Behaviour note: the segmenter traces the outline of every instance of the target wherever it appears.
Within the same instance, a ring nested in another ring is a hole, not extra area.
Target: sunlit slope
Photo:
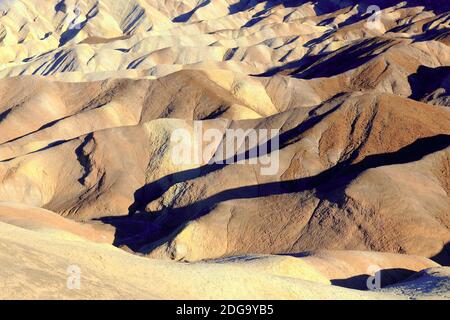
[[[448,42],[448,14],[444,12],[445,4],[428,7],[409,1],[398,4],[387,1],[381,2],[383,26],[366,29],[365,24],[370,14],[365,13],[368,3],[355,2],[346,6],[305,3],[298,4],[280,1],[181,1],[126,0],[114,1],[48,1],[44,2],[28,1],[9,1],[0,20],[2,28],[0,60],[2,76],[34,75],[53,76],[65,80],[76,79],[91,80],[115,77],[159,77],[183,69],[224,69],[246,74],[261,74],[306,67],[305,62],[325,59],[336,50],[358,45],[361,39],[368,39],[374,43],[367,52],[360,52],[356,59],[372,59],[376,57],[397,55],[402,46],[411,46],[418,54],[424,46],[432,48],[433,54],[429,57],[420,58],[421,62],[432,68],[448,64],[448,52],[443,53]],[[339,61],[343,62],[348,58],[354,62],[356,52],[347,52],[348,56],[338,55]]]
[[[99,244],[47,230],[31,231],[26,227],[18,227],[0,221],[0,245],[2,249],[0,254],[1,276],[4,280],[0,284],[2,298],[35,299],[215,299],[247,299],[251,298],[270,299],[401,299],[412,297],[419,298],[433,295],[433,290],[421,291],[420,280],[415,288],[414,281],[406,283],[408,290],[405,295],[397,289],[393,295],[388,289],[385,293],[359,291],[331,285],[329,278],[336,275],[324,273],[323,268],[327,266],[331,270],[340,270],[337,274],[345,274],[342,263],[347,253],[332,253],[319,254],[320,261],[300,258],[271,256],[243,257],[234,261],[212,261],[208,263],[186,264],[153,260],[132,255],[107,244]],[[360,261],[361,265],[373,263],[409,268],[436,267],[431,261],[414,257],[354,252],[364,257]],[[70,270],[79,270],[79,289],[68,286],[72,283]],[[440,282],[447,269],[434,269],[434,275],[441,271]],[[405,275],[397,274],[403,279]]]

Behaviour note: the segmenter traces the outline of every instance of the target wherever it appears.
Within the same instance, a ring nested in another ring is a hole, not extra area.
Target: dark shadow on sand
[[[399,268],[394,268],[392,269],[383,269],[379,271],[376,275],[380,280],[381,289],[386,286],[398,283],[408,279],[412,276],[418,272],[412,270]],[[368,279],[371,283],[373,275],[361,274],[353,277],[342,279],[335,279],[331,280],[332,285],[334,285],[346,288],[360,290],[369,290]]]

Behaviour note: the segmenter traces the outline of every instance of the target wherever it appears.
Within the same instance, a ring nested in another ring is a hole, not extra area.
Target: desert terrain
[[[450,299],[450,3],[446,1],[362,1],[164,0],[0,0],[0,299]]]

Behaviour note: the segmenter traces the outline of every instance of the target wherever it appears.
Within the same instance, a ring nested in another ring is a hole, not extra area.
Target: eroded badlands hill
[[[90,255],[77,262],[89,275],[89,290],[83,293],[28,287],[29,297],[96,297],[96,284],[119,276],[117,293],[105,288],[100,297],[142,298],[358,298],[427,297],[414,286],[419,282],[436,286],[427,295],[448,298],[448,270],[438,267],[449,263],[450,221],[450,93],[449,1],[268,1],[244,0],[180,1],[132,0],[68,1],[8,0],[0,4],[0,243],[5,250],[0,259],[4,277],[13,279],[1,290],[5,297],[20,297],[29,279],[63,281],[71,251],[78,260],[85,251]],[[245,163],[210,164],[233,132],[253,130],[280,130],[274,139],[241,144],[237,156],[244,155]],[[409,269],[409,274],[393,275],[387,293],[363,293],[335,287],[362,289],[364,283],[347,282],[365,274],[372,263],[387,269]],[[180,142],[172,139],[177,131],[193,137],[199,133],[217,132],[220,139],[210,143],[207,153],[197,139],[192,149],[203,154],[201,161],[178,163],[173,159]],[[204,290],[181,295],[171,290],[165,277],[154,278],[163,268],[170,268],[166,276],[177,283],[203,271]],[[225,291],[206,283],[223,271],[235,275]],[[57,274],[39,273],[47,262],[58,270]],[[264,175],[266,156],[271,156],[274,171]],[[279,145],[255,156],[252,152],[278,141]],[[162,291],[152,289],[151,282],[160,280]],[[262,287],[274,289],[272,294],[257,294]],[[415,272],[430,268],[405,282],[399,283]],[[155,258],[197,263],[184,265]],[[373,15],[368,6],[376,5],[381,11]],[[135,264],[139,265],[125,272],[123,267]],[[249,286],[240,292],[242,280]],[[28,259],[22,268],[18,259]],[[146,280],[138,279],[145,269]],[[301,279],[294,284],[288,277]]]
[[[0,216],[0,274],[2,278],[0,295],[2,299],[209,299],[361,299],[448,298],[448,268],[439,267],[436,263],[422,257],[368,252],[322,252],[310,253],[304,258],[260,255],[190,264],[184,264],[149,259],[132,255],[110,245],[87,241],[84,235],[74,235],[84,228],[73,221],[70,229],[61,229],[59,225],[40,227],[38,222],[28,225],[14,223],[9,225],[11,218],[23,215],[21,210],[28,209],[42,219],[51,214],[33,208],[3,203],[1,211],[9,207],[8,217]],[[381,267],[384,290],[371,292],[349,289],[363,286],[367,277],[360,277],[372,264]],[[70,267],[76,267],[80,272],[80,290],[70,289]],[[426,268],[426,271],[411,278],[415,272]]]

